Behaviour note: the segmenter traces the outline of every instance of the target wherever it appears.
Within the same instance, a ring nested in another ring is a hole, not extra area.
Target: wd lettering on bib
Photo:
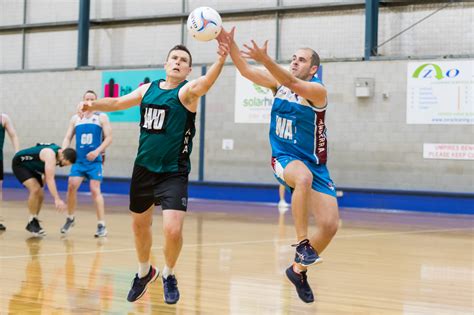
[[[276,118],[276,127],[275,131],[277,136],[283,139],[288,140],[293,140],[293,128],[294,124],[292,120],[287,118],[281,117],[277,115]]]
[[[142,120],[141,127],[146,130],[150,132],[155,133],[163,132],[165,128],[165,124],[168,108],[165,106],[160,106],[152,105],[146,108],[142,116]]]

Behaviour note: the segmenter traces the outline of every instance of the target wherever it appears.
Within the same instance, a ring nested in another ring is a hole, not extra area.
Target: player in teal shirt
[[[208,70],[206,74],[191,81],[186,80],[191,71],[192,57],[188,49],[182,45],[177,45],[170,50],[165,64],[166,79],[144,84],[130,94],[117,98],[106,98],[95,101],[81,103],[78,108],[79,113],[94,111],[108,112],[126,109],[139,104],[141,117],[139,147],[134,167],[130,189],[130,209],[133,221],[133,227],[139,267],[126,300],[133,302],[141,297],[149,284],[157,278],[159,271],[150,265],[150,254],[152,243],[151,225],[154,206],[161,204],[163,212],[164,248],[165,264],[162,274],[165,302],[169,304],[176,304],[180,297],[173,269],[179,256],[182,246],[182,229],[188,201],[188,176],[191,169],[189,157],[192,150],[192,140],[195,133],[194,124],[199,98],[207,92],[215,82],[223,67],[229,48],[227,39],[218,37],[219,44],[217,60]]]
[[[55,170],[56,166],[67,166],[75,163],[76,157],[76,152],[73,148],[62,149],[54,143],[38,143],[37,145],[17,152],[14,157],[12,163],[12,170],[17,179],[27,188],[29,193],[28,202],[28,206],[30,217],[26,229],[35,236],[45,236],[46,234],[40,225],[37,217],[39,213],[44,199],[43,184],[43,176],[50,192],[54,199],[56,209],[63,211],[66,207],[57,190],[55,180]]]

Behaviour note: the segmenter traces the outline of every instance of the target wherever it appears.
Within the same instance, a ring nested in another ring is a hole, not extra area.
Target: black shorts
[[[155,173],[150,171],[144,167],[135,164],[134,166],[130,189],[130,204],[129,208],[132,212],[141,213],[145,211],[153,205],[161,205],[163,210],[169,209],[186,211],[188,199],[188,173]]]
[[[3,160],[4,159],[0,160],[0,180],[1,182],[4,178],[4,169],[3,164]]]
[[[18,162],[14,159],[12,163],[12,170],[14,174],[21,184],[22,183],[30,178],[34,178],[37,180],[41,187],[43,187],[43,185],[42,174],[32,171],[27,168],[23,166],[22,166],[20,162]]]

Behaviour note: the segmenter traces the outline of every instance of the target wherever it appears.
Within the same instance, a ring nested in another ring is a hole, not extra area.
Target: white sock
[[[162,274],[163,278],[167,278],[170,275],[174,275],[174,270],[165,265],[163,269]]]
[[[105,226],[105,221],[101,220],[99,220],[98,223],[98,225],[102,225]]]
[[[74,220],[74,215],[69,215],[66,217],[70,219],[70,220]]]
[[[150,269],[150,264],[149,262],[141,263],[139,261],[138,266],[138,277],[141,278],[145,277],[149,273]]]
[[[31,222],[34,218],[37,218],[37,215],[30,215],[29,217],[29,221],[27,222]]]

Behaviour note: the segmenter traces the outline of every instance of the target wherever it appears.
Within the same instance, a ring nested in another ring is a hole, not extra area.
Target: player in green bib
[[[50,192],[54,199],[56,209],[61,211],[65,210],[66,205],[60,197],[57,190],[55,180],[55,170],[56,166],[64,167],[75,163],[76,157],[76,152],[73,148],[62,149],[54,143],[38,143],[37,145],[17,152],[13,158],[12,165],[13,172],[17,179],[27,188],[29,193],[28,202],[28,206],[30,217],[26,229],[35,236],[42,236],[47,235],[40,225],[37,217],[39,213],[44,199],[43,184],[43,176]]]
[[[143,295],[148,285],[158,277],[159,271],[150,264],[150,254],[152,243],[151,225],[154,206],[161,204],[163,212],[164,250],[165,264],[162,275],[165,303],[176,304],[180,297],[173,269],[176,263],[183,244],[182,234],[183,222],[187,208],[188,194],[188,177],[191,167],[189,156],[192,150],[192,140],[195,134],[195,117],[199,99],[202,95],[206,94],[216,80],[222,69],[229,50],[228,40],[218,36],[218,56],[216,61],[203,76],[189,82],[185,79],[191,73],[192,57],[186,46],[177,45],[169,51],[165,65],[166,79],[145,84],[129,94],[118,98],[105,98],[90,102],[81,102],[78,107],[79,114],[92,111],[108,112],[126,109],[139,104],[141,117],[139,146],[132,177],[130,189],[130,205],[136,249],[139,263],[138,270],[127,298],[131,302],[135,301]]]
[[[2,191],[4,174],[3,155],[3,148],[5,136],[5,133],[7,133],[14,147],[15,153],[19,151],[19,141],[17,135],[10,118],[7,114],[0,113],[0,201],[3,200]],[[0,231],[5,231],[6,227],[0,222]]]

